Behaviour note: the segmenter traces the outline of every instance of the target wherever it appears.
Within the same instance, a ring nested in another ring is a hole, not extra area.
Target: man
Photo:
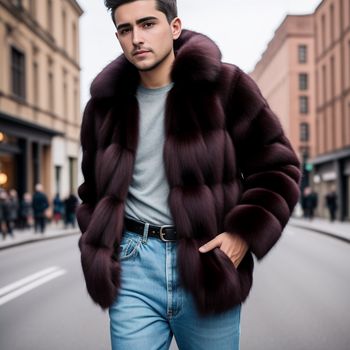
[[[69,223],[74,229],[76,226],[76,210],[78,203],[78,199],[74,193],[70,192],[69,196],[64,200],[65,216],[65,221],[64,219],[65,227],[66,228],[68,228]]]
[[[49,208],[49,204],[48,199],[45,193],[44,193],[42,184],[38,183],[35,187],[35,192],[33,195],[32,200],[32,204],[34,220],[34,232],[36,233],[40,231],[41,235],[45,233],[46,223],[46,217],[45,213],[48,208]]]
[[[313,191],[311,187],[305,187],[303,193],[302,200],[301,198],[301,203],[302,205],[304,218],[307,218],[311,220],[314,218],[314,212],[317,206],[318,200],[317,193]]]
[[[78,210],[78,220],[82,233],[79,243],[82,255],[82,264],[89,295],[104,309],[109,309],[112,349],[167,349],[174,334],[179,349],[239,349],[241,303],[247,298],[252,282],[253,254],[260,260],[279,238],[299,197],[300,164],[282,130],[280,123],[270,109],[253,81],[236,66],[222,63],[220,51],[213,41],[203,35],[182,29],[177,13],[175,0],[105,0],[117,29],[116,35],[124,53],[104,69],[92,83],[90,100],[85,109],[81,133],[83,153],[82,169],[85,181],[78,189],[82,202]]]
[[[335,221],[336,217],[337,205],[337,195],[335,191],[335,186],[332,186],[331,190],[327,193],[325,197],[326,205],[328,209],[329,213],[329,219],[331,222]]]

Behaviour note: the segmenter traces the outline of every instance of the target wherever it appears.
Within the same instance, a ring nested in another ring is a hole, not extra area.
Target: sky
[[[221,50],[224,61],[236,64],[246,72],[250,72],[259,60],[273,36],[275,31],[279,26],[287,14],[311,14],[321,2],[321,0],[214,0],[178,0],[178,14],[182,21],[184,28],[194,30],[207,35],[217,43]],[[80,21],[81,82],[81,102],[83,108],[89,98],[89,88],[93,79],[101,70],[106,65],[122,53],[119,45],[115,36],[115,28],[110,16],[105,7],[103,0],[77,0],[84,11]]]

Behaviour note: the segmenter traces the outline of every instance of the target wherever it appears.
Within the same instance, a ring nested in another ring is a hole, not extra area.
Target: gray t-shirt
[[[164,169],[163,157],[164,133],[164,120],[165,104],[168,92],[172,88],[173,84],[168,84],[170,85],[152,90],[139,85],[136,96],[139,104],[140,115],[139,142],[137,150],[133,175],[131,184],[126,202],[125,213],[126,216],[155,225],[172,225],[173,221],[167,201],[169,192],[169,188]]]

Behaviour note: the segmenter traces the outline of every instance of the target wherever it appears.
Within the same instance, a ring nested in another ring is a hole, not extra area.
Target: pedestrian
[[[67,229],[70,224],[74,229],[76,226],[76,210],[78,202],[78,198],[76,196],[72,191],[69,196],[66,199],[64,203],[65,211],[65,229],[66,227]]]
[[[221,54],[214,41],[199,33],[182,29],[181,20],[177,17],[176,0],[104,0],[111,12],[123,54],[107,66],[94,80],[91,87],[91,98],[85,108],[81,130],[83,183],[78,192],[82,201],[76,214],[82,233],[79,243],[87,290],[94,301],[109,312],[112,349],[167,349],[174,334],[179,350],[239,349],[241,304],[247,297],[252,286],[253,254],[260,260],[277,241],[299,198],[300,163],[282,129],[281,125],[251,78],[236,66],[221,62]]]
[[[331,222],[335,221],[337,208],[337,196],[334,188],[332,188],[330,192],[326,194],[326,205],[328,209],[329,213],[329,219]]]
[[[4,214],[3,197],[3,191],[0,187],[0,233],[2,236],[4,240],[3,226]]]
[[[312,190],[311,187],[305,187],[302,198],[302,205],[304,218],[306,218],[312,220],[314,217],[314,212],[317,206],[318,202],[318,198],[317,193]]]
[[[2,190],[0,194],[1,198],[2,215],[2,231],[3,239],[5,239],[7,235],[7,234],[13,238],[14,238],[13,227],[13,221],[14,215],[13,211],[14,207],[10,197],[10,195],[6,190]]]
[[[20,220],[20,228],[24,229],[28,229],[32,226],[33,222],[33,213],[32,202],[32,198],[31,193],[28,192],[24,193],[23,197],[20,203],[20,208],[19,212]]]
[[[53,221],[54,221],[56,225],[62,220],[64,212],[64,204],[60,197],[59,193],[57,193],[54,198],[53,201]]]
[[[11,189],[9,192],[8,201],[8,212],[9,210],[8,217],[8,226],[10,231],[12,232],[14,228],[18,226],[18,222],[19,204],[17,191],[15,189]]]
[[[43,191],[43,187],[42,184],[36,184],[35,188],[35,192],[32,199],[32,203],[34,219],[34,232],[37,233],[40,229],[40,233],[44,234],[45,233],[46,223],[46,211],[49,207],[49,203],[46,195]]]

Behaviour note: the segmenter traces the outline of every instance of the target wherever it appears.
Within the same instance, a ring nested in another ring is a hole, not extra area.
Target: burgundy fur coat
[[[252,79],[235,66],[221,62],[221,54],[216,44],[205,36],[191,31],[184,31],[174,45],[176,56],[171,75],[174,85],[167,97],[165,116],[165,129],[166,137],[163,151],[165,168],[170,190],[168,201],[179,238],[178,245],[178,260],[181,283],[194,297],[199,311],[203,314],[209,314],[222,312],[244,301],[248,295],[252,284],[253,254],[260,260],[278,240],[298,199],[300,174],[299,162],[277,118],[271,110]],[[77,216],[82,235],[79,242],[82,265],[88,291],[93,300],[103,308],[108,308],[116,298],[120,284],[120,263],[112,258],[114,247],[120,242],[123,228],[124,206],[133,172],[133,168],[138,141],[138,105],[135,94],[140,79],[137,71],[122,55],[107,66],[94,80],[91,87],[91,98],[85,109],[81,131],[81,141],[83,152],[82,168],[84,181],[79,188],[79,195],[82,200]],[[230,259],[218,248],[204,255],[197,250],[200,246],[224,231],[240,235],[249,244],[249,250],[239,267],[235,268]]]

